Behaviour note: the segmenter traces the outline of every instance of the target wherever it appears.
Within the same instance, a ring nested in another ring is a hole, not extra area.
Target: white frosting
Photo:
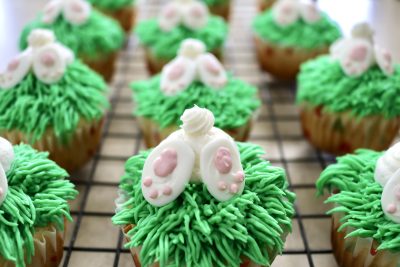
[[[277,24],[284,27],[290,25],[294,23],[301,18],[306,22],[310,24],[317,22],[321,19],[321,13],[314,1],[287,0],[278,0],[274,5],[272,9],[274,19]]]
[[[22,81],[28,73],[32,70],[38,79],[44,83],[50,84],[58,82],[63,76],[68,64],[72,63],[74,59],[74,55],[72,51],[66,47],[56,42],[54,34],[51,31],[42,29],[34,29],[28,37],[28,41],[29,47],[14,58],[9,64],[6,70],[0,74],[0,89],[7,89],[16,85]]]
[[[8,184],[7,180],[6,173],[10,168],[14,159],[14,152],[13,147],[10,142],[9,142],[5,139],[1,137],[0,138],[0,205],[3,203],[7,195],[8,191]]]
[[[161,89],[165,95],[172,96],[184,90],[195,81],[198,80],[204,84],[213,88],[219,89],[225,86],[228,80],[226,72],[222,65],[215,56],[210,53],[206,52],[205,45],[201,41],[193,39],[186,39],[182,43],[177,57],[165,66],[162,71],[160,86],[161,84]]]
[[[203,182],[211,195],[220,201],[225,201],[233,197],[237,194],[241,194],[244,188],[244,175],[240,160],[240,155],[237,147],[234,141],[228,134],[217,128],[213,127],[214,119],[212,114],[209,110],[196,107],[186,110],[181,118],[183,122],[182,129],[173,133],[151,152],[145,163],[142,174],[142,191],[146,200],[153,205],[160,206],[167,204],[177,198],[183,191],[188,182]],[[162,193],[167,189],[168,194]]]
[[[400,169],[400,142],[394,145],[387,150],[378,160],[375,169],[375,179],[377,182],[383,186],[387,183],[389,179],[396,171]]]
[[[389,76],[393,74],[394,70],[394,66],[391,55],[385,50],[379,47],[373,43],[373,31],[367,23],[361,23],[354,26],[350,38],[344,38],[337,41],[331,46],[330,51],[332,58],[339,61],[342,68],[346,75],[353,77],[359,76],[366,72],[371,67],[377,64],[386,75]]]
[[[209,12],[207,6],[202,2],[195,0],[173,0],[163,7],[160,14],[159,19],[159,25],[162,30],[168,32],[176,27],[181,24],[190,29],[195,30],[203,28],[208,22]]]
[[[81,25],[87,22],[90,16],[91,12],[91,4],[84,0],[52,0],[45,6],[42,18],[42,21],[47,24],[51,24],[61,15],[63,15],[64,19],[70,23],[74,25]]]

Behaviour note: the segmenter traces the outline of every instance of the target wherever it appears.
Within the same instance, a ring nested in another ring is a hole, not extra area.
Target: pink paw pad
[[[55,63],[55,59],[53,54],[49,53],[44,53],[42,54],[40,59],[42,64],[47,67],[52,67]]]
[[[190,11],[193,16],[198,18],[204,16],[205,14],[204,15],[204,10],[201,8],[197,6]]]
[[[143,181],[143,185],[147,187],[150,187],[153,183],[152,179],[150,177],[146,177]]]
[[[164,195],[168,196],[172,194],[173,191],[171,187],[169,186],[165,186],[162,191]]]
[[[218,183],[218,188],[222,191],[226,190],[227,188],[227,184],[225,182],[221,181]]]
[[[230,188],[230,192],[233,194],[236,194],[237,193],[239,188],[237,184],[231,184]]]
[[[355,61],[362,61],[366,59],[368,48],[363,45],[359,45],[352,49],[349,56],[350,58],[351,59]]]
[[[79,13],[83,12],[83,8],[84,9],[82,5],[78,2],[73,2],[71,5],[71,9],[76,12]]]
[[[244,172],[242,171],[238,171],[234,176],[234,180],[239,183],[242,183],[244,180]]]
[[[214,161],[214,163],[217,169],[220,173],[225,174],[229,173],[232,168],[232,157],[230,152],[227,148],[223,147],[219,147],[221,148],[218,148]]]
[[[209,58],[205,61],[205,66],[208,71],[212,74],[216,76],[220,74],[221,70],[221,69],[218,63],[213,60]]]
[[[165,177],[169,175],[173,172],[177,165],[177,154],[176,150],[172,149],[164,149],[161,154],[154,162],[153,169],[154,167],[154,172],[157,176],[161,177]]]
[[[16,70],[18,67],[20,63],[21,62],[17,59],[15,58],[11,60],[7,67],[7,70],[11,72]]]
[[[149,197],[152,199],[154,199],[158,198],[158,192],[155,190],[154,190],[150,192]]]
[[[181,64],[174,64],[171,68],[168,74],[168,78],[173,81],[179,79],[184,73],[184,66]]]
[[[397,208],[395,204],[392,203],[388,205],[386,209],[387,212],[391,214],[394,214],[397,210]]]

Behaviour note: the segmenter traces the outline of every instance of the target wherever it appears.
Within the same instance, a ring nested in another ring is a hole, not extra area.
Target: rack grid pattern
[[[324,198],[315,198],[315,181],[322,169],[334,161],[334,158],[313,149],[302,136],[296,108],[294,104],[295,92],[295,84],[273,81],[267,74],[260,71],[257,63],[251,32],[251,20],[257,12],[256,0],[235,0],[231,14],[230,37],[226,45],[224,60],[226,68],[233,71],[238,76],[258,87],[263,103],[258,120],[249,140],[260,145],[266,150],[265,158],[275,165],[286,168],[291,189],[297,194],[296,215],[293,221],[293,233],[288,237],[284,253],[275,260],[273,266],[299,267],[308,266],[324,267],[337,266],[333,257],[330,242],[330,217],[324,214],[330,207],[323,204]],[[132,115],[133,106],[129,86],[131,81],[148,78],[145,67],[143,50],[139,47],[136,38],[132,36],[125,49],[121,52],[117,66],[118,70],[110,87],[111,108],[107,117],[101,145],[93,160],[81,171],[71,177],[80,192],[79,198],[72,203],[72,214],[75,221],[68,225],[63,262],[61,266],[86,267],[97,266],[134,266],[129,251],[123,248],[124,239],[120,229],[112,225],[110,219],[113,214],[113,201],[116,197],[119,178],[123,173],[123,166],[126,159],[145,147],[135,119]],[[138,6],[141,19],[154,16],[159,10],[162,0],[146,0]]]

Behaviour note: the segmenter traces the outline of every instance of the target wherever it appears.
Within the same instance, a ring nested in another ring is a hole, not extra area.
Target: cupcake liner
[[[221,17],[224,18],[225,21],[228,21],[230,16],[231,4],[231,0],[227,0],[229,1],[225,1],[225,3],[216,5],[213,5],[209,6],[209,11],[213,14]]]
[[[130,35],[131,31],[135,24],[136,14],[136,8],[133,6],[128,6],[123,8],[115,10],[110,10],[100,9],[101,12],[113,18],[118,21],[121,26],[126,34],[126,35]]]
[[[300,110],[301,122],[304,135],[316,148],[336,155],[340,155],[350,153],[359,148],[367,148],[379,151],[387,149],[394,139],[400,127],[400,117],[392,119],[386,119],[382,116],[371,116],[359,118],[354,116],[349,112],[341,112],[333,113],[324,111],[322,106],[316,107],[312,107],[306,103],[301,106]]]
[[[83,56],[81,57],[82,61],[92,69],[102,76],[106,82],[110,82],[113,76],[115,69],[115,64],[117,57],[117,52],[112,53],[104,54],[99,54],[99,58],[90,58]]]
[[[340,220],[343,214],[338,213],[333,215],[332,219],[331,238],[333,252],[339,266],[344,267],[397,267],[400,263],[400,253],[393,253],[387,250],[377,251],[378,243],[371,238],[351,237],[345,238],[346,235],[355,230],[349,227],[344,228],[339,233],[338,229],[341,225]]]
[[[162,71],[163,67],[172,59],[159,58],[155,57],[150,48],[145,48],[145,59],[147,67],[148,70],[151,75],[154,75]],[[220,60],[222,60],[222,52],[220,48],[219,48],[211,52]]]
[[[300,65],[306,61],[316,57],[316,56],[328,53],[329,49],[329,46],[326,46],[309,50],[295,47],[282,47],[278,45],[272,44],[256,36],[255,38],[255,42],[258,59],[261,68],[270,73],[278,78],[286,80],[294,80],[300,68]]]
[[[66,144],[59,143],[57,138],[51,128],[47,130],[43,137],[34,143],[32,147],[40,151],[48,151],[50,158],[63,168],[70,172],[74,171],[81,167],[90,160],[96,151],[97,148],[100,141],[104,118],[100,118],[102,119],[91,122],[89,122],[82,120],[79,122],[76,130],[70,141]],[[29,144],[27,136],[23,133],[14,129],[13,131],[1,132],[0,130],[0,135],[7,139],[14,144],[25,143]]]
[[[258,6],[260,11],[263,11],[272,7],[272,5],[277,1],[275,0],[257,0],[258,2]]]
[[[148,148],[157,146],[160,142],[170,135],[173,131],[179,130],[179,126],[172,126],[161,129],[159,125],[155,122],[147,118],[143,117],[137,117],[138,124],[142,132],[145,143]],[[243,142],[247,140],[249,136],[252,126],[256,118],[255,114],[247,123],[242,126],[232,129],[222,129],[237,141]]]
[[[31,264],[27,264],[26,267],[55,267],[59,266],[63,256],[64,235],[64,231],[57,230],[55,226],[51,225],[35,229],[34,242],[34,250],[35,252],[32,258]],[[5,267],[15,267],[15,264],[13,262],[6,260],[0,256],[0,266]]]

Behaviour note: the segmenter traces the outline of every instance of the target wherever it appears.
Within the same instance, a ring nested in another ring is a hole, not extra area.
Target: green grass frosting
[[[396,252],[400,252],[400,224],[396,223],[391,220],[386,218],[381,206],[381,199],[383,188],[380,184],[375,181],[374,174],[376,163],[378,159],[383,153],[365,149],[357,150],[355,154],[351,154],[337,158],[337,163],[329,166],[323,171],[316,184],[318,193],[322,194],[326,189],[329,193],[338,188],[340,192],[330,197],[327,201],[329,203],[334,203],[336,207],[329,211],[330,214],[335,213],[343,213],[344,216],[341,220],[342,225],[340,229],[347,227],[354,228],[346,237],[355,237],[372,238],[379,243],[378,250],[391,250]]]
[[[241,195],[224,202],[218,202],[208,192],[205,185],[191,183],[187,185],[185,191],[174,201],[160,208],[152,206],[144,198],[141,191],[141,173],[145,160],[151,151],[145,151],[129,159],[125,165],[126,172],[121,181],[120,188],[127,193],[128,199],[123,205],[121,210],[113,217],[113,223],[121,226],[132,224],[136,226],[127,233],[131,241],[125,245],[129,248],[138,246],[143,247],[139,256],[143,267],[159,261],[161,267],[168,266],[189,266],[198,267],[221,266],[237,267],[241,262],[241,257],[245,256],[259,264],[269,266],[275,253],[282,253],[284,242],[282,236],[290,231],[292,225],[291,220],[294,214],[293,204],[295,199],[294,193],[289,192],[284,170],[278,167],[274,167],[259,157],[265,152],[259,147],[252,144],[238,143],[242,163],[246,178],[244,191]]]
[[[182,41],[188,38],[193,38],[204,42],[208,51],[213,51],[222,47],[226,37],[228,28],[223,19],[219,17],[210,15],[207,25],[203,28],[195,31],[189,29],[184,26],[179,26],[168,32],[165,32],[160,29],[157,19],[147,20],[139,23],[136,27],[135,31],[138,36],[140,42],[145,46],[151,49],[152,52],[156,57],[168,60],[175,57]]]
[[[318,106],[322,105],[327,111],[335,112],[350,111],[353,115],[361,117],[373,115],[381,115],[387,118],[392,118],[400,115],[400,65],[396,65],[394,74],[388,77],[380,69],[376,64],[359,77],[349,77],[343,71],[338,61],[334,60],[328,56],[323,56],[314,60],[308,61],[302,65],[298,80],[297,103],[307,102],[314,106]]]
[[[93,4],[93,6],[97,7],[101,9],[110,10],[116,10],[127,7],[132,6],[135,1],[136,0],[89,0],[87,1]]]
[[[253,30],[258,37],[268,42],[282,46],[308,49],[312,49],[321,47],[328,46],[338,39],[341,35],[341,32],[339,28],[326,14],[322,14],[322,18],[315,23],[310,24],[306,22],[301,18],[292,24],[287,26],[281,26],[276,23],[274,19],[272,10],[268,10],[254,18],[253,24]]]
[[[68,176],[66,171],[61,168],[54,162],[48,159],[48,153],[42,152],[38,152],[27,145],[19,145],[14,147],[15,158],[10,169],[7,173],[7,177],[9,189],[6,199],[0,207],[0,256],[5,259],[15,263],[16,267],[23,267],[29,264],[34,253],[34,236],[36,227],[44,227],[52,224],[58,229],[64,231],[64,218],[72,220],[70,213],[68,201],[74,199],[78,192],[74,189],[74,185],[64,178]]]
[[[215,116],[215,126],[224,129],[233,129],[245,125],[251,118],[254,112],[260,106],[260,102],[257,96],[257,88],[254,87],[237,78],[229,77],[227,85],[223,88],[216,90],[205,85],[199,82],[194,82],[185,90],[173,96],[166,96],[160,89],[160,74],[148,80],[135,82],[131,85],[134,92],[134,100],[136,105],[135,115],[148,118],[158,123],[161,128],[180,124],[180,117],[186,109],[191,108],[196,104],[200,107],[209,109]]]
[[[229,2],[231,0],[201,0],[209,6],[213,6],[222,5]]]
[[[123,44],[124,40],[124,33],[122,29],[116,21],[102,14],[95,10],[92,10],[88,21],[82,25],[74,25],[65,20],[61,14],[53,24],[43,23],[41,19],[42,15],[40,15],[33,21],[25,26],[20,37],[20,48],[24,50],[27,46],[27,38],[32,30],[39,28],[49,29],[53,31],[58,41],[62,43],[74,51],[74,53],[80,57],[92,58],[96,59],[105,55],[102,54],[117,52]]]
[[[104,115],[104,111],[108,104],[105,94],[106,86],[102,78],[78,60],[68,66],[64,75],[59,82],[52,84],[46,84],[37,79],[33,73],[29,73],[21,82],[12,88],[8,89],[4,89],[0,88],[0,131],[6,131],[17,130],[28,136],[31,143],[33,143],[42,137],[46,130],[50,127],[53,129],[55,135],[62,144],[68,142],[70,137],[74,134],[80,120],[83,119],[89,121],[98,120]]]

